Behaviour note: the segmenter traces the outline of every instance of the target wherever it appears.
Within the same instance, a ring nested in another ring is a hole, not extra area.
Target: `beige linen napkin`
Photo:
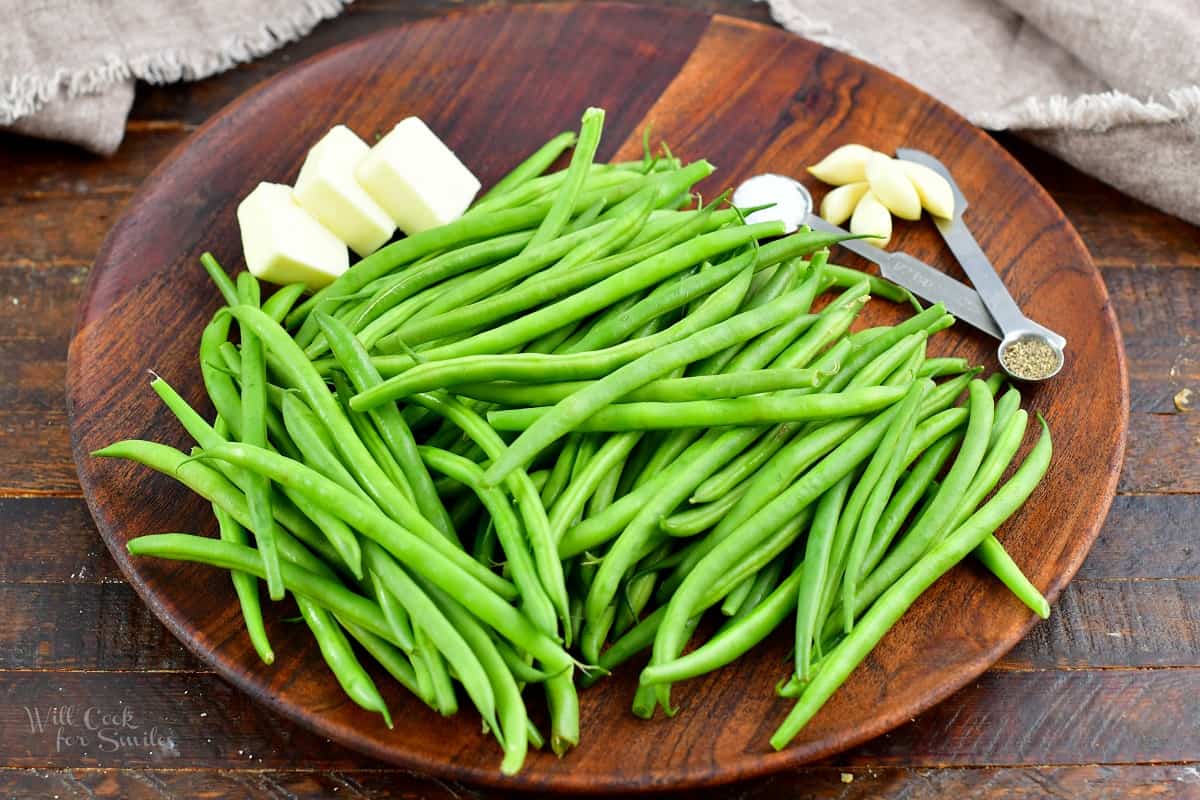
[[[119,146],[133,97],[135,79],[157,84],[200,79],[265,54],[308,33],[320,21],[337,15],[350,0],[0,0],[0,124],[25,134],[68,141],[102,154],[111,154]]]
[[[1158,208],[1200,225],[1200,2],[1189,0],[914,0],[881,3],[875,0],[767,0],[776,20],[787,29],[871,61],[925,89],[984,129],[1012,130],[1082,170]]]

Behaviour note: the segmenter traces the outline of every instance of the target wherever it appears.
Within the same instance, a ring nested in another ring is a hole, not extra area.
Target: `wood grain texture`
[[[0,710],[0,743],[6,754],[6,766],[44,769],[92,767],[199,769],[309,769],[332,770],[387,766],[288,722],[214,674],[143,671],[40,672],[36,671],[0,671],[4,703]],[[863,768],[898,767],[929,769],[944,766],[990,766],[1167,763],[1194,763],[1200,750],[1200,717],[1179,711],[1193,706],[1200,684],[1200,668],[1150,670],[992,671],[981,676],[958,693],[954,703],[936,705],[909,723],[863,745],[823,760],[822,765]],[[56,742],[56,727],[77,728],[78,718],[89,707],[120,713],[125,705],[142,735],[153,727],[173,742],[106,750],[96,736],[67,748]],[[30,727],[29,711],[54,707],[74,707],[77,720],[61,726]],[[661,736],[653,751],[662,757],[672,744]],[[476,750],[487,742],[476,726],[471,735]],[[725,734],[715,721],[709,722],[714,738]],[[422,725],[420,717],[408,716],[405,725]],[[614,744],[628,745],[611,730]]]
[[[504,782],[471,719],[442,722],[405,697],[389,696],[409,724],[387,733],[344,699],[314,664],[314,648],[293,625],[270,628],[281,661],[263,671],[248,652],[228,586],[200,566],[129,560],[122,545],[130,535],[155,530],[212,530],[205,507],[167,480],[131,465],[98,462],[85,454],[109,440],[136,435],[180,444],[181,433],[145,388],[144,368],[154,367],[193,400],[200,394],[193,363],[198,332],[217,301],[193,261],[209,247],[227,264],[238,263],[232,203],[261,179],[288,181],[309,142],[332,120],[344,121],[368,137],[399,116],[416,112],[427,120],[488,182],[553,131],[571,127],[586,104],[610,108],[603,156],[635,151],[646,121],[683,156],[711,158],[722,170],[705,193],[759,171],[792,171],[842,141],[870,141],[885,150],[905,143],[936,151],[956,170],[968,194],[986,199],[973,207],[973,226],[1018,296],[1034,316],[1055,312],[1074,354],[1062,379],[1030,392],[1030,403],[1049,417],[1060,450],[1087,455],[1060,461],[1036,500],[1003,534],[1006,545],[1052,598],[1076,570],[1102,522],[1118,476],[1127,407],[1122,353],[1103,284],[1078,238],[1049,198],[1000,147],[948,110],[885,73],[793,37],[745,22],[680,11],[586,4],[467,15],[416,25],[337,50],[252,92],[201,128],[135,195],[98,256],[72,345],[68,384],[76,458],[91,509],[124,571],[153,611],[200,656],[258,700],[368,754],[454,777],[532,788],[643,789],[719,782],[775,770],[846,748],[896,726],[970,681],[1014,644],[1031,625],[1029,614],[980,575],[963,569],[928,594],[788,752],[769,753],[765,738],[787,709],[771,695],[786,644],[782,639],[732,670],[680,687],[681,717],[640,724],[627,713],[633,685],[632,670],[584,695],[582,745],[566,760],[538,753],[519,777]],[[907,226],[897,246],[949,266],[929,226]],[[990,362],[993,345],[967,332],[940,338],[940,350]],[[1075,412],[1079,384],[1088,385],[1090,415]],[[962,615],[953,626],[937,625],[951,606]],[[898,313],[881,306],[877,320]]]
[[[744,786],[658,795],[665,800],[769,800],[783,797],[810,800],[874,800],[880,797],[901,797],[907,800],[1037,800],[1086,797],[1090,800],[1193,800],[1200,797],[1200,769],[1194,764],[1118,766],[1096,765],[1025,768],[996,767],[921,769],[899,768],[809,767]],[[91,800],[167,800],[175,798],[203,799],[237,797],[249,800],[316,800],[335,796],[344,800],[376,800],[380,798],[419,798],[423,800],[481,800],[494,795],[397,770],[380,769],[318,770],[189,770],[149,769],[127,770],[78,768],[49,770],[17,769],[0,772],[0,792],[11,798],[81,797]],[[522,796],[532,800],[553,796],[535,793]]]

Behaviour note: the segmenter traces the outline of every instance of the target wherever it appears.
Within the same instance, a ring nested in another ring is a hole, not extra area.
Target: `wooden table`
[[[432,0],[366,0],[281,53],[204,82],[165,88],[140,87],[122,150],[107,162],[60,145],[0,136],[0,593],[0,795],[40,797],[478,797],[478,793],[375,763],[270,715],[215,676],[173,639],[121,580],[81,501],[69,448],[62,394],[68,336],[91,261],[108,228],[143,178],[190,131],[248,87],[312,53],[388,25],[457,8],[463,3]],[[1188,386],[1200,393],[1200,235],[1196,228],[1141,205],[1009,136],[1000,140],[1046,186],[1079,230],[1105,276],[1127,345],[1132,392],[1130,440],[1119,495],[1098,544],[1048,620],[975,684],[896,732],[818,765],[764,781],[711,792],[712,797],[1047,797],[1200,797],[1200,414],[1177,411],[1174,396]],[[746,0],[706,0],[692,5],[767,22],[766,6]]]

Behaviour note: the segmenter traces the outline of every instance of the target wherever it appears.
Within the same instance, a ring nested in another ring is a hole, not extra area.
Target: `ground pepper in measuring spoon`
[[[1006,370],[1015,377],[1026,380],[1043,380],[1052,376],[1062,367],[1062,356],[1044,339],[1038,336],[1026,336],[1017,339],[1002,348],[1000,355],[1001,361]]]

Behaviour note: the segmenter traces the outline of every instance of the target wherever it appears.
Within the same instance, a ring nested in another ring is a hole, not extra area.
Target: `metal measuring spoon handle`
[[[988,258],[963,221],[962,214],[967,206],[967,201],[947,168],[936,159],[923,151],[902,148],[896,152],[899,158],[926,166],[943,176],[949,183],[955,198],[954,215],[950,219],[934,217],[935,225],[949,248],[957,259],[1004,335],[999,353],[1002,366],[1015,377],[1030,380],[1043,380],[1056,374],[1062,365],[1066,341],[1064,337],[1030,319],[1022,312]],[[1057,363],[1053,368],[1035,376],[1013,371],[1011,361],[1004,356],[1014,344],[1026,340],[1041,340],[1053,350]]]
[[[977,292],[965,284],[906,253],[887,251],[860,240],[845,240],[839,245],[878,265],[881,276],[907,289],[917,296],[931,303],[941,302],[949,313],[984,333],[999,340],[1002,334]],[[811,216],[807,222],[813,229],[831,233],[849,233],[817,216]]]

